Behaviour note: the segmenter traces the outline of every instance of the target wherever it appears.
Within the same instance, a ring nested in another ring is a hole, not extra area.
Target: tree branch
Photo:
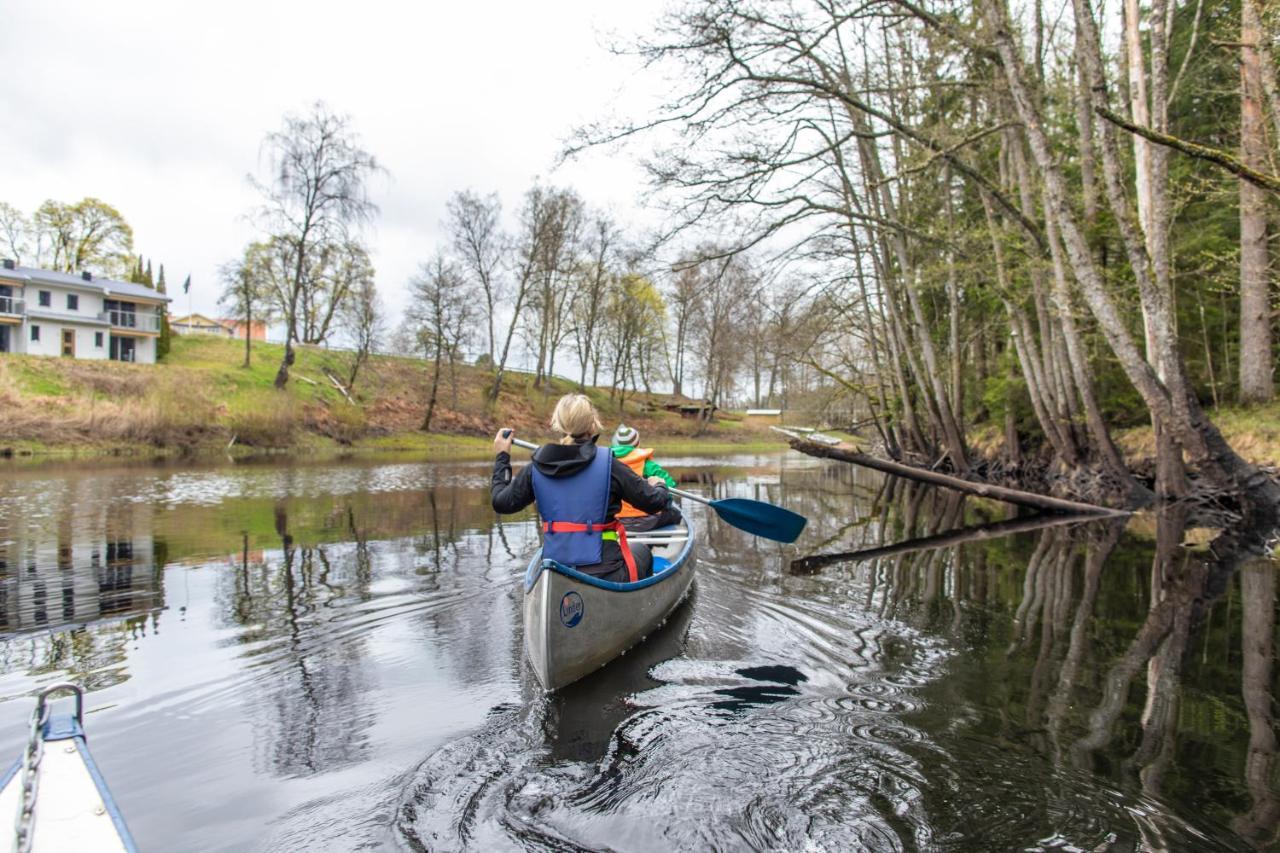
[[[1194,158],[1212,163],[1246,181],[1273,193],[1280,194],[1280,176],[1273,175],[1258,171],[1243,164],[1240,160],[1224,151],[1188,141],[1130,122],[1109,109],[1100,106],[1095,108],[1095,112],[1108,121],[1131,133],[1142,137],[1152,142],[1178,151]]]

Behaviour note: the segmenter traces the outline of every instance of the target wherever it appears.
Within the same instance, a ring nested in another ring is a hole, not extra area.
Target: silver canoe
[[[603,581],[549,560],[543,562],[540,549],[530,561],[525,577],[524,626],[526,654],[538,679],[546,691],[555,691],[595,671],[634,646],[660,626],[688,594],[693,578],[696,531],[687,516],[681,525],[631,536],[666,542],[653,548],[654,576],[634,583],[614,583]]]
[[[135,843],[88,749],[83,726],[83,689],[74,683],[55,684],[40,692],[32,722],[27,749],[0,782],[0,815],[8,815],[13,822],[14,849],[36,851],[76,851],[82,853],[136,853]],[[75,692],[75,714],[50,714],[49,702],[53,694],[65,691]]]

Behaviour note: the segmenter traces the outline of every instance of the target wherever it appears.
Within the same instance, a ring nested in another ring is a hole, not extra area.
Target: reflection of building
[[[0,632],[9,633],[66,626],[143,613],[163,606],[162,561],[157,562],[157,546],[151,535],[103,532],[75,541],[64,531],[52,539],[28,538],[21,534],[15,539],[0,544]]]

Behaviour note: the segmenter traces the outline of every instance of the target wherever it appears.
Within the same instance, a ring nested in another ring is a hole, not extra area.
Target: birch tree
[[[257,217],[270,238],[288,244],[293,263],[280,291],[281,317],[285,325],[285,351],[274,382],[277,389],[285,387],[296,356],[294,343],[301,340],[299,322],[308,313],[307,294],[315,290],[319,273],[324,269],[323,252],[350,243],[356,232],[377,214],[377,207],[368,197],[368,180],[383,170],[374,157],[362,147],[348,117],[332,112],[323,102],[317,102],[304,114],[286,114],[281,130],[268,134],[264,141],[267,169],[265,178],[249,177],[250,183],[264,198]]]

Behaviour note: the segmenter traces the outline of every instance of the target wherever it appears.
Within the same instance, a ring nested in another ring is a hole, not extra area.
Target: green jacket
[[[642,476],[646,478],[653,476],[661,477],[669,487],[675,488],[677,484],[673,477],[651,457],[645,460]],[[629,454],[635,448],[631,446],[622,445],[610,447],[615,458],[621,459]]]

